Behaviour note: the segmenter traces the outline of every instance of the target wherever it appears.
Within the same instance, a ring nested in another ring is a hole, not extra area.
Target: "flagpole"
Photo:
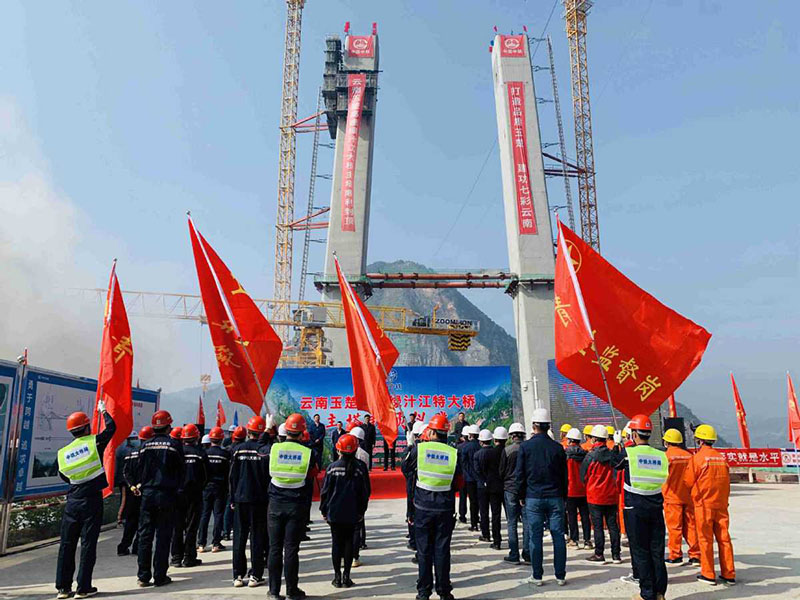
[[[198,242],[201,248],[208,267],[211,272],[224,307],[234,329],[237,341],[241,346],[248,364],[261,396],[264,408],[268,411],[269,409],[267,405],[266,397],[255,370],[255,368],[243,339],[241,336],[239,329],[228,303],[221,285],[218,279],[216,272],[211,264],[206,251],[205,246],[198,233],[191,217],[190,211],[187,211],[187,216],[194,232],[198,239]]]

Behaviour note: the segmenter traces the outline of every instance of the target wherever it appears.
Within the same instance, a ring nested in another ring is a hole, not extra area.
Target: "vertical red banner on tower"
[[[365,88],[366,84],[366,75],[362,73],[348,74],[348,108],[342,160],[341,195],[341,231],[350,232],[355,232],[355,214],[354,210],[356,161]]]
[[[518,226],[520,235],[536,235],[538,231],[534,211],[529,173],[527,142],[524,86],[523,82],[507,82],[507,86],[512,147],[512,164],[518,211]]]

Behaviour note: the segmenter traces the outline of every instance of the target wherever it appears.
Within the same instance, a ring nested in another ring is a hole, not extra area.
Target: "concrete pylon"
[[[548,361],[554,357],[554,318],[553,291],[555,259],[543,162],[535,90],[533,80],[527,35],[496,35],[492,51],[492,67],[496,106],[505,216],[510,270],[517,275],[518,281],[508,289],[513,298],[523,414],[526,427],[530,426],[533,409],[539,407],[550,409]]]
[[[375,115],[379,61],[379,46],[377,33],[371,35],[365,36],[346,35],[343,45],[337,37],[329,37],[327,41],[323,94],[330,133],[336,141],[324,276],[315,280],[315,285],[323,294],[323,301],[341,302],[333,256],[335,251],[343,271],[353,286],[363,296],[370,290],[365,284],[369,224]],[[345,330],[331,329],[325,333],[331,344],[330,358],[334,366],[350,366]]]

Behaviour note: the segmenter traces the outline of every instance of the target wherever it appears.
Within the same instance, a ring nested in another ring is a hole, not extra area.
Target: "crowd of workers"
[[[667,565],[700,566],[698,580],[716,585],[713,544],[717,540],[722,583],[735,584],[732,546],[728,532],[729,473],[725,460],[713,447],[717,435],[710,425],[700,425],[694,433],[701,446],[694,454],[685,449],[678,429],[664,432],[665,453],[651,445],[653,426],[646,415],[636,415],[622,432],[599,424],[580,431],[565,424],[555,441],[547,409],[534,410],[530,437],[521,423],[488,429],[469,424],[462,413],[454,425],[455,447],[447,442],[452,426],[443,413],[424,423],[414,414],[405,425],[408,445],[400,466],[406,480],[408,544],[418,569],[417,600],[428,600],[434,591],[443,600],[453,600],[450,547],[457,520],[466,525],[494,550],[502,549],[501,510],[505,509],[509,553],[502,558],[506,563],[531,565],[530,585],[543,585],[543,544],[546,531],[553,542],[555,583],[566,585],[567,547],[593,550],[585,560],[606,564],[606,529],[612,563],[622,563],[621,545],[630,547],[632,570],[623,580],[638,585],[637,600],[663,600],[667,587]],[[307,596],[299,587],[299,548],[308,537],[314,486],[321,468],[326,430],[317,417],[310,425],[301,414],[292,414],[279,426],[271,416],[255,416],[228,436],[216,426],[204,438],[194,424],[173,428],[170,413],[160,409],[139,433],[140,447],[128,446],[121,458],[123,534],[116,553],[137,555],[139,587],[169,585],[168,569],[199,566],[198,553],[223,551],[232,531],[232,586],[268,586],[268,600],[279,600],[283,579],[288,600],[300,600]],[[106,424],[103,432],[92,436],[88,415],[74,412],[66,423],[75,440],[58,452],[59,474],[70,484],[63,519],[56,578],[57,598],[71,598],[78,539],[82,546],[74,598],[88,598],[98,591],[91,583],[102,516],[102,491],[107,485],[101,458],[116,426],[100,401],[98,408]],[[352,568],[360,565],[359,551],[367,547],[364,520],[371,492],[369,471],[376,439],[375,426],[367,420],[332,430],[332,461],[326,466],[320,489],[320,513],[330,528],[334,587],[353,587]],[[682,540],[688,543],[688,561],[683,561]],[[521,521],[523,532],[521,549],[517,530]],[[209,546],[208,529],[213,515],[213,527]]]

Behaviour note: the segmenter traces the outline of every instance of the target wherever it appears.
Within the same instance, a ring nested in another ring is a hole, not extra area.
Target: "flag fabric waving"
[[[199,396],[198,401],[199,401],[198,408],[197,416],[195,422],[198,427],[204,428],[205,424],[205,417],[203,404],[202,400],[202,396]]]
[[[249,406],[255,414],[259,414],[282,351],[282,342],[259,309],[214,250],[197,230],[189,217],[189,230],[202,298],[208,322],[217,363],[228,397],[231,401]]]
[[[97,434],[106,427],[97,410],[97,402],[102,399],[116,426],[115,434],[106,448],[103,459],[104,468],[109,485],[103,492],[103,497],[109,496],[113,491],[116,451],[117,447],[128,437],[133,427],[132,383],[133,351],[129,324],[118,279],[115,271],[116,259],[112,266],[105,309],[100,356],[100,364],[95,405],[92,421],[92,432]]]
[[[749,434],[746,419],[746,413],[732,371],[730,375],[732,385],[734,401],[740,438],[743,448],[751,448]]]
[[[571,230],[559,222],[559,234],[555,279],[555,332],[556,366],[561,373],[605,401],[613,400],[613,406],[629,417],[641,413],[650,414],[670,396],[699,363],[711,336],[706,330],[663,304],[629,280]],[[605,373],[611,397],[606,392],[600,369]]]
[[[792,380],[787,371],[787,385],[788,407],[788,417],[789,439],[795,446],[800,445],[800,410],[797,399]]]
[[[224,409],[220,399],[218,400],[216,414],[216,427],[222,427],[226,422],[226,417]]]
[[[389,338],[384,333],[362,301],[354,291],[341,271],[338,259],[334,257],[342,300],[350,358],[352,379],[357,409],[370,412],[380,428],[385,440],[390,446],[397,439],[397,419],[386,381],[387,376],[399,356],[399,352]]]

